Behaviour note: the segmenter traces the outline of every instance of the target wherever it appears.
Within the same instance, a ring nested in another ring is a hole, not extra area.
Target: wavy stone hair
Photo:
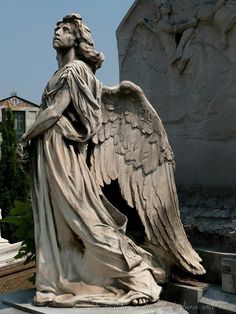
[[[62,23],[70,23],[75,26],[75,32],[77,44],[75,48],[77,57],[89,65],[94,73],[95,73],[97,69],[101,67],[102,63],[104,60],[104,54],[101,52],[97,52],[95,48],[94,42],[91,36],[91,32],[89,28],[84,24],[82,17],[78,14],[72,13],[68,15],[67,15],[61,20],[57,22],[56,26],[57,26]]]

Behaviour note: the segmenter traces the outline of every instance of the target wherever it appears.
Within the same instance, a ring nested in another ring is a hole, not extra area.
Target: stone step
[[[0,314],[21,314],[26,313],[26,312],[19,310],[15,308],[6,308],[1,310],[0,308]]]
[[[165,301],[160,301],[156,303],[145,306],[132,306],[110,307],[76,308],[61,308],[39,307],[33,306],[32,303],[33,297],[35,293],[35,289],[30,289],[28,290],[20,291],[13,293],[2,295],[2,306],[9,306],[9,309],[12,309],[13,307],[26,313],[43,314],[95,314],[99,313],[104,314],[164,314],[188,314],[181,305],[175,304]]]
[[[185,310],[192,314],[231,314],[236,313],[236,295],[223,292],[221,286],[193,282],[192,285],[183,284],[177,283],[171,283],[167,285],[162,296],[163,299],[174,303],[181,304]]]

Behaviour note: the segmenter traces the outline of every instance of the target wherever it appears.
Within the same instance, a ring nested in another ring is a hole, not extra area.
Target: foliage
[[[6,119],[1,123],[0,130],[2,134],[1,152],[0,177],[0,206],[3,210],[5,215],[13,205],[16,197],[16,192],[15,185],[17,178],[17,168],[16,153],[15,155],[17,141],[15,132],[14,131],[14,122],[13,115],[10,109],[6,109]]]
[[[24,257],[26,257],[24,264],[31,263],[29,262],[35,261],[35,257],[36,255],[35,251],[34,232],[33,214],[30,199],[24,203],[20,201],[15,201],[15,207],[10,210],[10,215],[2,220],[4,222],[15,226],[14,236],[18,241],[22,241],[18,254],[14,257],[17,259]],[[29,280],[30,282],[34,283],[35,279],[35,273]]]
[[[7,108],[5,112],[5,116],[3,120],[0,124],[0,131],[2,135],[1,150],[0,175],[0,208],[2,209],[4,218],[1,222],[3,223],[3,236],[7,238],[11,242],[22,241],[19,251],[15,258],[19,259],[26,256],[25,264],[26,264],[35,260],[34,228],[31,202],[29,199],[29,182],[28,177],[21,169],[17,161],[16,151],[17,143],[17,139],[14,127],[14,117],[10,108]],[[29,280],[34,283],[34,275]]]
[[[7,108],[5,111],[5,115],[3,120],[0,124],[0,131],[2,136],[1,149],[0,176],[0,207],[2,210],[3,217],[8,216],[11,208],[13,208],[16,200],[25,201],[27,200],[29,193],[29,188],[28,179],[27,175],[23,173],[20,167],[17,162],[16,151],[17,143],[17,139],[14,127],[14,117],[11,109]],[[14,229],[10,226],[6,227],[3,227],[3,235],[11,241],[9,242],[14,242],[15,238],[11,235],[14,233]]]

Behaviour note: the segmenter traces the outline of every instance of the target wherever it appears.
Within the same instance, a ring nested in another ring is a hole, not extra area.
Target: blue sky
[[[54,24],[65,15],[72,12],[79,13],[83,18],[85,22],[91,30],[97,51],[103,51],[106,58],[102,67],[97,73],[97,77],[106,85],[113,85],[118,83],[119,79],[119,73],[116,37],[115,32],[118,26],[130,7],[134,2],[134,0],[0,0],[0,40],[1,44],[0,63],[0,99],[8,97],[13,91],[17,92],[17,95],[39,104],[42,92],[48,80],[57,68],[55,49],[52,48],[52,39]]]

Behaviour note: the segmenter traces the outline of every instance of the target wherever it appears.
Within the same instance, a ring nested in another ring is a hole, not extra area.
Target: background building
[[[19,138],[24,134],[27,129],[32,125],[35,120],[37,112],[39,111],[39,107],[38,105],[18,96],[17,96],[16,92],[12,93],[10,97],[0,100],[0,121],[3,121],[6,108],[10,107],[12,110],[14,116],[15,122],[15,128],[18,139]]]

